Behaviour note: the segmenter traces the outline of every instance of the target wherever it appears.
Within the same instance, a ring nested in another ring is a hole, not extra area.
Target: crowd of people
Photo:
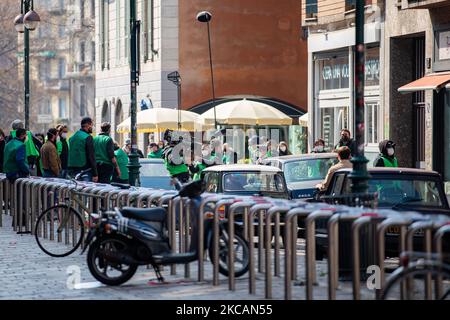
[[[131,151],[131,144],[128,140],[122,149],[111,137],[111,126],[108,122],[101,124],[101,131],[96,137],[92,136],[94,123],[90,117],[82,118],[80,129],[68,139],[68,127],[62,124],[48,130],[45,136],[41,134],[34,134],[30,131],[25,129],[22,120],[13,120],[10,133],[7,137],[0,128],[0,172],[5,174],[12,183],[17,179],[31,175],[36,176],[61,178],[66,179],[70,176],[74,176],[83,171],[89,170],[82,178],[83,180],[104,183],[109,183],[113,181],[123,183],[128,182],[128,155]]]
[[[39,134],[35,134],[25,129],[22,120],[15,120],[11,125],[11,130],[8,136],[0,129],[0,172],[6,173],[8,179],[12,182],[19,178],[31,175],[37,176],[66,178],[74,176],[83,171],[89,170],[82,178],[86,181],[105,183],[115,182],[127,183],[129,178],[128,171],[128,157],[131,151],[131,141],[127,140],[122,148],[111,137],[111,124],[106,122],[101,125],[101,132],[94,137],[92,136],[94,123],[90,117],[82,118],[80,129],[68,139],[68,127],[62,124],[48,130],[46,136]],[[147,158],[160,158],[164,160],[170,175],[177,178],[182,182],[199,179],[203,170],[208,167],[216,165],[241,163],[250,164],[268,164],[271,157],[290,155],[287,143],[283,141],[277,143],[262,137],[253,136],[248,138],[248,148],[245,155],[239,156],[228,143],[222,143],[220,139],[212,137],[209,142],[201,144],[201,154],[195,154],[195,147],[191,157],[185,157],[182,152],[173,152],[174,148],[182,139],[173,139],[173,131],[167,130],[162,141],[150,143],[147,152]],[[348,129],[342,129],[340,141],[332,150],[338,153],[339,163],[330,169],[330,174],[342,167],[351,167],[350,158],[355,155],[357,146]],[[380,154],[375,161],[374,166],[379,167],[398,167],[398,161],[395,155],[395,143],[389,140],[385,140],[379,143]],[[318,139],[313,146],[312,153],[320,153],[327,152],[324,139]],[[139,157],[143,159],[144,155],[141,150],[137,150]],[[319,188],[325,188],[327,184],[327,178]]]

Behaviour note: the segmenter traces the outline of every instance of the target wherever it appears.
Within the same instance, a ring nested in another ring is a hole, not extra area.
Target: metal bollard
[[[290,207],[275,206],[268,210],[266,214],[265,232],[265,242],[266,246],[265,255],[265,299],[272,299],[272,276],[271,263],[272,265],[271,257],[272,217],[275,216],[275,249],[274,253],[275,267],[275,275],[279,277],[280,261],[279,253],[280,251],[280,245],[279,241],[280,233],[280,213],[287,213],[290,209]]]
[[[315,242],[315,223],[316,219],[331,218],[336,211],[336,208],[324,208],[312,212],[306,216],[305,226],[306,228],[306,300],[313,300],[313,286],[316,282],[316,273]],[[331,257],[328,257],[328,264],[332,263]]]
[[[444,235],[449,234],[450,232],[450,223],[444,225],[437,230],[434,236],[433,240],[436,254],[438,255],[440,260],[442,260],[442,244]],[[443,291],[443,278],[441,275],[437,275],[435,281],[435,299],[437,300],[441,298],[444,292]]]
[[[171,250],[172,253],[176,253],[176,226],[175,211],[175,207],[176,207],[174,203],[175,202],[175,198],[173,198],[169,200],[167,213],[168,220],[169,238],[169,242]],[[176,275],[176,266],[177,265],[173,264],[170,267],[171,271],[170,275]]]
[[[207,195],[202,199],[199,210],[198,225],[198,282],[204,281],[204,221],[205,209],[207,205],[211,203],[215,203],[222,199],[220,198],[222,197]]]
[[[228,266],[229,274],[228,278],[229,286],[229,290],[235,291],[235,283],[234,260],[234,245],[235,225],[234,227],[235,215],[237,214],[237,210],[243,208],[246,210],[255,204],[254,202],[250,201],[245,201],[241,202],[236,202],[229,207],[228,220],[228,234],[229,238],[228,253],[229,254],[228,259]],[[246,219],[243,219],[244,225],[244,230],[248,227],[245,223]]]
[[[219,211],[222,206],[232,205],[234,203],[234,199],[228,199],[226,200],[221,200],[217,202],[215,208],[214,212],[213,227],[213,255],[212,259],[213,265],[213,286],[219,286],[219,262],[220,240]]]
[[[377,228],[377,233],[378,259],[378,263],[380,270],[380,280],[381,288],[384,286],[385,280],[384,262],[385,258],[385,235],[386,231],[389,227],[394,226],[406,227],[410,225],[412,221],[409,217],[405,217],[401,215],[388,218],[379,224]],[[382,293],[382,289],[376,289],[376,298],[379,299]],[[400,235],[403,236],[403,234]]]
[[[270,203],[259,203],[251,207],[248,213],[247,225],[249,240],[249,294],[255,294],[256,290],[256,283],[254,265],[254,258],[253,254],[254,248],[254,228],[253,224],[254,220],[254,215],[264,210],[268,210],[273,205]],[[260,219],[258,223],[259,224],[265,223]],[[263,243],[258,243],[259,247],[263,246]],[[262,257],[258,254],[259,258]]]
[[[432,249],[431,248],[431,231],[433,230],[434,226],[433,222],[429,221],[418,221],[410,225],[406,234],[406,243],[408,251],[413,251],[413,241],[414,233],[421,229],[423,229],[425,233],[424,236],[424,250],[430,258]],[[425,300],[432,300],[432,284],[431,275],[429,272],[425,277],[424,281],[425,291]],[[408,278],[407,283],[412,282],[412,278]],[[412,290],[413,288],[412,284],[409,289]]]

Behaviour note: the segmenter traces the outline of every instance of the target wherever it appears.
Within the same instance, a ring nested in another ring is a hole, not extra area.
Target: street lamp
[[[214,76],[213,69],[212,56],[211,47],[210,26],[210,22],[212,18],[212,14],[207,11],[203,11],[198,13],[196,19],[200,22],[205,23],[207,24],[208,40],[209,51],[210,69],[211,74],[212,90],[213,99],[214,117],[215,128],[218,129],[218,127],[216,115],[216,100],[215,93]]]
[[[130,99],[131,145],[131,151],[129,155],[129,162],[127,166],[129,173],[129,182],[131,186],[139,186],[139,172],[140,166],[139,161],[139,157],[137,153],[137,127],[136,123],[137,117],[137,87],[139,84],[139,63],[140,55],[138,50],[139,46],[138,42],[140,30],[140,21],[136,20],[137,15],[136,8],[136,0],[128,0],[130,4],[130,21],[129,19],[131,33],[130,40]]]
[[[175,71],[168,74],[167,79],[177,86],[178,96],[178,130],[182,129],[181,128],[181,77],[178,71]]]
[[[365,2],[361,0],[356,1],[355,24],[356,33],[355,50],[355,60],[354,73],[355,77],[354,81],[355,99],[355,135],[357,148],[355,157],[352,158],[353,170],[348,177],[352,180],[352,193],[357,194],[362,194],[367,193],[369,176],[367,169],[367,163],[368,161],[364,154],[364,135],[365,131],[364,114],[365,109],[364,96],[365,74],[365,58],[364,35],[364,26]]]
[[[29,130],[29,100],[30,96],[29,71],[29,31],[35,30],[38,26],[40,21],[40,17],[34,10],[34,4],[33,0],[21,0],[21,14],[17,16],[14,20],[14,25],[17,32],[24,34],[24,102],[25,124],[25,129]]]

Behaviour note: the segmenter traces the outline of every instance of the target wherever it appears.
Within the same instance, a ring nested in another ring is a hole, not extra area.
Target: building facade
[[[398,143],[398,149],[402,165],[435,170],[442,174],[446,183],[447,193],[450,193],[450,97],[449,92],[450,84],[450,1],[434,0],[419,1],[403,0],[386,4],[385,33],[385,50],[387,57],[384,67],[385,78],[384,91],[385,111],[384,115],[390,137]]]
[[[32,104],[30,108],[30,126],[33,131],[45,133],[50,128],[62,123],[67,125],[72,132],[78,128],[81,114],[93,116],[94,106],[94,75],[92,71],[85,68],[81,69],[76,65],[80,62],[75,58],[81,55],[79,44],[81,38],[86,40],[90,46],[93,33],[93,9],[94,0],[63,0],[57,1],[35,0],[34,7],[41,17],[41,23],[35,31],[30,32],[30,78],[39,85],[32,88]],[[81,12],[87,15],[92,21],[82,19]],[[83,97],[80,101],[80,94],[84,89]],[[18,42],[23,43],[21,35]],[[23,69],[18,71],[23,75]],[[24,54],[19,52],[19,57]]]
[[[124,120],[129,117],[130,105],[130,26],[129,22],[130,10],[130,0],[101,0],[96,2],[95,34],[96,44],[96,96],[95,100],[96,118],[96,126],[99,130],[101,122],[109,121],[114,129]],[[137,91],[138,110],[141,104],[149,105],[151,99],[151,106],[156,107],[177,108],[177,87],[167,80],[167,75],[172,72],[178,70],[178,0],[136,0],[137,20],[141,20],[140,49],[140,81]],[[148,138],[141,133],[138,138],[138,144],[141,149],[145,148],[148,143]],[[127,136],[114,132],[114,138],[122,145]]]
[[[446,181],[450,181],[450,113],[448,88],[450,79],[450,1],[429,0],[419,1],[366,1],[365,40],[366,44],[365,131],[366,156],[372,161],[378,152],[378,142],[388,138],[397,143],[396,152],[400,166],[420,168],[439,171]],[[304,1],[302,9],[302,21],[308,30],[309,72],[308,96],[310,145],[316,138],[324,138],[330,149],[339,139],[339,131],[343,128],[348,128],[353,132],[354,97],[353,86],[353,50],[355,38],[354,19],[354,1],[348,0]]]
[[[324,139],[328,149],[332,150],[339,140],[341,130],[347,128],[354,134],[354,95],[353,84],[354,80],[355,10],[355,1],[343,0],[304,1],[302,8],[302,25],[308,35],[308,99],[309,121],[309,145],[312,146],[313,142],[320,138]],[[378,149],[378,142],[384,138],[382,119],[381,115],[382,99],[380,68],[383,59],[381,50],[382,42],[382,21],[383,1],[366,1],[365,39],[366,49],[365,92],[366,114],[366,129],[365,136],[367,157],[372,158],[376,156]]]

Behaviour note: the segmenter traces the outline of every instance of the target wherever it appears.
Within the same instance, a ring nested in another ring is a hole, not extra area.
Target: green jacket
[[[4,150],[3,168],[3,172],[10,175],[11,174],[23,172],[28,174],[29,170],[28,165],[26,161],[26,150],[25,152],[26,147],[24,143],[16,138],[14,138],[7,143]],[[23,159],[23,163],[20,163],[17,158],[18,153],[22,152]]]
[[[155,153],[156,152],[150,152],[147,156],[147,158],[155,158],[162,159],[163,157],[163,151],[161,149],[157,149],[159,150]]]
[[[128,180],[129,178],[129,174],[127,166],[129,161],[128,155],[120,148],[114,152],[116,157],[117,163],[121,172],[121,176],[119,178],[122,180]]]
[[[27,158],[31,156],[36,158],[40,156],[39,150],[37,148],[34,143],[33,138],[33,137],[30,131],[27,131],[27,141],[25,142],[26,152],[26,156]],[[13,138],[16,138],[16,130],[14,130],[10,132],[10,133]]]
[[[194,173],[193,177],[192,177],[194,181],[199,180],[200,180],[202,171],[207,167],[204,163],[198,163],[196,166],[198,170],[196,173]]]
[[[77,168],[81,168],[87,165],[86,149],[86,139],[91,135],[82,130],[78,130],[69,140],[71,147],[69,151],[68,167]]]
[[[94,144],[96,162],[98,163],[102,163],[112,165],[112,160],[108,154],[107,148],[108,144],[108,143],[112,143],[112,139],[110,136],[101,134],[93,138]]]
[[[174,163],[172,155],[173,148],[172,147],[168,147],[163,151],[164,155],[164,157],[165,165],[169,173],[172,177],[179,174],[187,172],[189,172],[189,168],[188,167],[182,160],[180,164],[178,164]]]
[[[385,168],[386,167],[398,167],[398,161],[396,157],[393,158],[393,162],[392,162],[387,158],[382,156],[381,159],[383,160]]]

